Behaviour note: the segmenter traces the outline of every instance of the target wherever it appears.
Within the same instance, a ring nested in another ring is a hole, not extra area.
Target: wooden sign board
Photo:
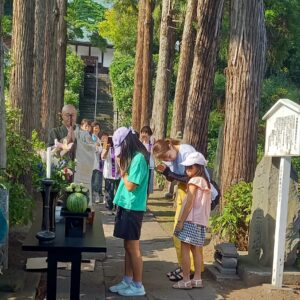
[[[266,156],[300,156],[300,105],[288,99],[279,99],[276,103],[265,115],[262,120],[266,120],[266,130],[265,153]]]

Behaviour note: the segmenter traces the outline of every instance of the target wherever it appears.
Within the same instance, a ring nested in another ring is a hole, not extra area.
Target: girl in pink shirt
[[[198,152],[193,152],[187,156],[185,160],[181,163],[186,169],[186,173],[190,178],[187,189],[187,194],[181,209],[177,224],[175,228],[174,234],[181,242],[182,267],[183,271],[183,280],[179,281],[172,288],[183,289],[202,288],[203,286],[201,276],[201,253],[199,248],[202,248],[204,244],[206,228],[209,219],[211,207],[211,188],[210,183],[204,168],[207,162],[202,154]],[[190,281],[190,251],[192,252],[195,266],[194,278]]]

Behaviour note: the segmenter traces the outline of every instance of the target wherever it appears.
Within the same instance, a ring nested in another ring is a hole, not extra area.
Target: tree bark
[[[56,108],[57,100],[56,102],[57,94],[57,39],[56,35],[57,31],[56,29],[58,18],[56,0],[48,0],[46,3],[46,16],[45,39],[44,64],[43,85],[42,93],[41,114],[41,135],[43,140],[47,140],[49,130],[51,130],[55,125],[56,114],[57,110]]]
[[[151,126],[153,128],[155,139],[162,139],[166,137],[167,119],[168,99],[170,80],[171,76],[172,56],[174,44],[174,26],[172,18],[173,16],[173,0],[162,0],[162,12],[160,32],[159,55],[155,88],[154,99],[152,111]]]
[[[33,128],[37,129],[41,127],[40,119],[40,115],[42,94],[43,81],[44,59],[45,35],[46,13],[45,4],[43,0],[36,0],[35,5],[35,25],[34,48],[34,59],[33,82],[33,96],[32,98],[33,104],[32,108],[33,112]]]
[[[139,6],[137,36],[136,52],[135,61],[134,87],[132,107],[132,125],[135,130],[139,132],[141,124],[142,97],[143,77],[143,56],[144,34],[145,8],[145,4],[146,0],[139,0]]]
[[[206,155],[207,149],[208,121],[211,103],[217,55],[220,27],[222,16],[224,0],[208,1],[210,0],[199,0],[198,3],[198,28],[194,53],[194,58],[191,76],[191,80],[189,92],[185,125],[183,140],[188,143],[193,145],[196,149]]]
[[[5,107],[4,86],[4,58],[3,37],[3,27],[2,20],[4,13],[4,0],[0,0],[0,21],[1,19],[0,28],[0,170],[2,169],[6,169],[7,154],[6,151],[6,112]]]
[[[171,132],[170,136],[174,138],[178,132],[183,132],[184,128],[185,119],[187,102],[189,90],[190,78],[193,61],[193,56],[196,33],[195,27],[194,27],[196,20],[197,4],[197,0],[189,0],[187,4],[184,27],[181,46],[180,51],[180,55],[176,86],[174,101],[173,111],[173,115],[171,128]]]
[[[152,80],[152,52],[153,30],[153,22],[152,13],[154,5],[152,0],[145,0],[145,14],[144,29],[143,52],[143,64],[142,69],[143,67],[142,84],[142,96],[141,119],[140,128],[146,125],[150,125],[151,109],[151,102]]]
[[[24,131],[24,135],[28,138],[31,138],[32,126],[32,101],[33,91],[32,87],[33,79],[33,59],[34,39],[33,35],[34,29],[35,0],[29,0],[25,1],[21,0],[15,0],[13,7],[13,18],[12,41],[12,65],[10,87],[10,99],[12,106],[20,109],[22,113],[22,117],[19,129]]]
[[[67,12],[67,0],[57,0],[57,3],[59,15],[58,19],[57,48],[57,96],[56,113],[57,116],[64,104],[64,100],[65,78],[66,60],[67,40],[67,24],[65,19]]]
[[[224,137],[221,184],[221,191],[223,195],[229,186],[243,180],[250,183],[253,180],[256,164],[257,137],[258,125],[258,118],[261,86],[264,74],[266,43],[266,38],[264,16],[263,0],[252,1],[250,0],[231,0],[231,22],[228,66],[226,72],[226,99],[225,108]]]

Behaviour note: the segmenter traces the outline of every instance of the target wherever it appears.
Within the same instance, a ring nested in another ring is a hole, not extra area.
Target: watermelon
[[[87,198],[84,194],[76,192],[71,194],[70,194],[67,199],[66,205],[68,210],[71,212],[78,213],[82,213],[86,211],[88,202]]]

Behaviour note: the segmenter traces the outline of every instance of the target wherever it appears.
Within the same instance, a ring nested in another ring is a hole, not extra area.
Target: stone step
[[[95,104],[96,88],[96,79],[97,81],[97,93],[96,116],[96,120],[100,122],[103,131],[105,131],[111,134],[113,129],[114,106],[113,103],[112,95],[110,94],[111,90],[111,84],[110,80],[109,75],[104,74],[98,74],[97,80],[95,74],[85,74],[84,80],[84,84],[83,95],[80,101],[79,109],[81,118],[94,119]]]

